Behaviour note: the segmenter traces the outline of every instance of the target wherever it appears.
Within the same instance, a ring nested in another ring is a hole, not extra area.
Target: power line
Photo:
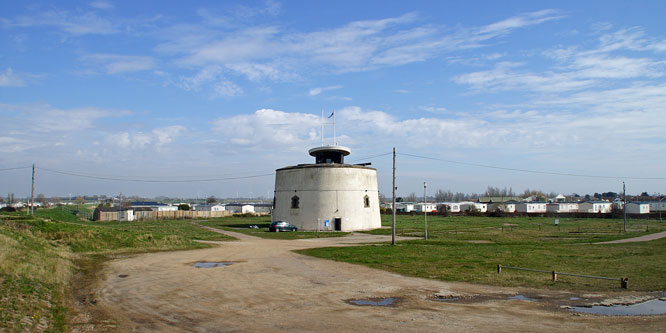
[[[359,161],[376,158],[378,157],[387,156],[392,154],[392,152],[387,153],[381,154],[380,154],[367,157],[351,160],[350,162],[354,162]]]
[[[146,183],[178,183],[201,182],[207,182],[220,181],[242,179],[256,178],[268,176],[274,176],[275,173],[244,176],[234,177],[209,178],[205,179],[179,180],[170,179],[152,180],[144,179],[128,178],[110,177],[89,175],[77,173],[61,171],[38,167],[37,169],[50,172],[59,174],[72,176],[76,177],[93,179],[113,181],[141,182]]]
[[[22,167],[6,168],[0,169],[0,171],[8,171],[12,170],[29,169],[33,167],[30,166],[25,166],[27,167]]]
[[[666,177],[637,177],[615,176],[593,175],[583,174],[565,173],[542,171],[495,166],[489,165],[470,163],[451,160],[437,158],[417,155],[402,153],[397,154],[401,155],[419,158],[444,162],[448,163],[472,166],[486,168],[521,172],[539,174],[543,174],[560,176],[577,177],[592,178],[615,179],[649,180],[666,180]]]

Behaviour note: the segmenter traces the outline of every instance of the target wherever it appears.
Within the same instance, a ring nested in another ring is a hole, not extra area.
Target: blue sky
[[[36,192],[49,195],[126,193],[147,196],[270,196],[274,183],[274,169],[312,161],[306,150],[320,144],[320,116],[335,111],[337,143],[352,148],[349,161],[370,162],[378,169],[380,192],[390,194],[392,146],[398,150],[398,194],[421,193],[423,181],[429,182],[429,191],[482,192],[489,186],[571,193],[618,192],[626,180],[629,193],[666,192],[664,165],[666,161],[666,30],[662,19],[666,3],[659,1],[517,1],[507,2],[485,1],[448,2],[440,1],[265,1],[245,2],[83,1],[41,2],[1,2],[0,8],[0,169],[38,165]],[[0,171],[0,193],[29,194],[29,169]],[[106,180],[65,175],[54,171],[105,178],[147,180],[152,182]],[[325,144],[332,143],[333,125],[325,125]],[[479,167],[471,164],[545,172],[539,173]],[[609,176],[581,177],[556,174]]]

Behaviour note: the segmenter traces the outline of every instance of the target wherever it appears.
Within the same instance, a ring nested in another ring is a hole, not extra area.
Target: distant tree
[[[215,196],[211,196],[209,197],[208,197],[206,202],[209,204],[214,204],[218,203],[218,201],[216,197]]]
[[[52,197],[50,200],[52,204],[56,205],[60,205],[61,204],[61,200],[60,197]]]
[[[179,204],[178,206],[178,210],[187,211],[191,210],[190,209],[190,206],[187,204]]]
[[[388,201],[387,197],[380,192],[379,195],[379,202],[386,202]]]
[[[410,193],[405,199],[408,201],[406,202],[416,202],[416,196],[415,192]]]
[[[593,196],[595,199],[602,199],[602,195],[598,193],[595,192]]]
[[[46,198],[44,194],[40,193],[35,197],[35,201],[38,202],[43,205],[47,202]]]
[[[83,198],[84,197],[79,196],[77,198],[76,196],[75,203],[78,205],[83,204],[85,202]]]
[[[401,197],[397,197],[396,200],[396,202],[403,202],[403,198]]]

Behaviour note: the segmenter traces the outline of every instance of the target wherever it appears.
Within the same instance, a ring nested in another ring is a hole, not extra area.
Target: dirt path
[[[666,237],[666,231],[662,232],[661,232],[643,236],[625,239],[610,241],[606,242],[594,243],[597,244],[615,244],[620,243],[639,242],[643,242],[655,240],[660,239]]]
[[[558,302],[574,295],[564,292],[492,287],[412,278],[356,265],[319,259],[297,254],[291,250],[328,246],[347,246],[355,244],[390,241],[390,237],[359,234],[342,238],[291,240],[267,240],[244,235],[240,241],[226,242],[215,248],[189,251],[154,253],[109,262],[103,272],[104,276],[96,293],[96,305],[116,320],[122,331],[359,331],[547,331],[583,331],[662,330],[666,321],[665,316],[639,318],[580,316],[558,308]],[[396,296],[400,299],[394,307],[372,307],[351,305],[346,300]],[[466,296],[478,301],[445,302],[431,300],[435,295]],[[506,300],[507,296],[519,293],[550,300],[539,302]],[[193,264],[200,261],[215,262],[234,262],[229,267],[195,268]]]

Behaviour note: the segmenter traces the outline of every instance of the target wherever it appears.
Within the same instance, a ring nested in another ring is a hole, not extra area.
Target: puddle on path
[[[125,278],[129,276],[130,275],[125,274],[122,274],[118,275],[118,277],[123,278]]]
[[[534,302],[538,301],[538,299],[527,297],[521,294],[519,294],[517,295],[508,297],[507,299],[510,300],[517,300]]]
[[[575,312],[586,313],[610,316],[628,316],[651,315],[662,315],[666,314],[666,301],[662,300],[651,300],[645,302],[629,305],[598,306],[589,306],[591,307],[579,306],[571,307],[570,310]]]
[[[364,306],[375,306],[390,307],[395,305],[400,299],[396,297],[388,297],[386,298],[377,298],[359,299],[355,299],[347,300],[347,302],[353,305]]]
[[[440,302],[453,302],[458,301],[461,299],[458,297],[453,297],[439,296],[435,296],[432,300]]]
[[[233,264],[233,262],[196,262],[198,263],[194,263],[194,267],[199,268],[208,268],[221,267],[228,266]]]

